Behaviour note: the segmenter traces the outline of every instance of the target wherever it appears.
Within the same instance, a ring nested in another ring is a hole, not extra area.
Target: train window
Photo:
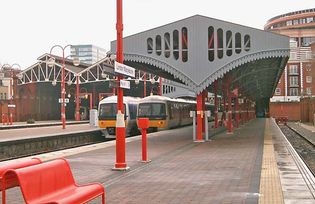
[[[152,115],[157,115],[157,116],[161,115],[165,115],[165,104],[160,104],[160,103],[158,104],[152,104]]]
[[[166,115],[165,108],[165,104],[163,103],[141,103],[143,104],[139,104],[139,109],[138,116],[141,117],[150,117],[148,118],[157,117],[165,117]]]
[[[115,103],[109,103],[105,104],[102,104],[100,105],[99,116],[100,119],[114,119],[116,118],[117,110],[117,104]],[[126,106],[124,103],[124,113],[126,110]]]
[[[136,115],[137,109],[136,104],[129,104],[128,108],[129,106],[129,108],[130,119],[133,120],[131,119],[136,119]]]

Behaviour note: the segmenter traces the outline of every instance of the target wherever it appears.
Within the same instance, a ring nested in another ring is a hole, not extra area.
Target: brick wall
[[[301,115],[300,113],[301,111],[299,102],[272,102],[274,103],[270,103],[269,106],[270,116],[275,118],[281,116],[287,116],[290,121],[296,121],[301,120]]]

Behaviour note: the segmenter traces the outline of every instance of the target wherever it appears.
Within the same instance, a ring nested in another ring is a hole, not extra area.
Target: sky
[[[116,0],[111,0],[0,0],[0,64],[18,64],[24,69],[29,67],[36,62],[36,59],[44,53],[49,53],[51,48],[55,45],[59,45],[64,46],[68,44],[93,44],[109,50],[111,41],[116,39]],[[222,0],[218,1],[204,0],[123,0],[124,30],[124,36],[131,35],[194,15],[198,14],[247,26],[262,29],[268,20],[275,16],[294,11],[312,8],[315,8],[315,0],[264,0],[260,1],[250,0]],[[61,55],[61,49],[57,49],[52,50],[52,54]],[[66,49],[66,53],[71,52]]]

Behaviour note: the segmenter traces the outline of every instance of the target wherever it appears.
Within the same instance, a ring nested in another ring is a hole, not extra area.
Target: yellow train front
[[[99,126],[102,130],[103,134],[107,137],[115,137],[116,125],[117,103],[117,96],[110,96],[100,101],[99,106],[99,113],[98,117],[99,121]],[[138,134],[138,130],[136,122],[137,106],[139,98],[129,97],[125,96],[127,97],[123,97],[124,105],[124,115],[126,131],[126,135],[128,136]]]
[[[195,110],[195,102],[185,100],[181,99],[172,99],[167,97],[161,96],[149,96],[140,100],[138,107],[138,118],[149,118],[149,129],[153,131],[175,128],[180,126],[192,124],[192,119],[189,114],[190,110]]]

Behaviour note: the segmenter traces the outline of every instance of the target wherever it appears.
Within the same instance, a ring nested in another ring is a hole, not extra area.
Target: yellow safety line
[[[259,204],[284,204],[279,173],[275,156],[273,143],[271,134],[270,133],[270,123],[269,119],[266,119],[265,131],[264,138],[264,142],[263,157],[261,174],[260,183],[260,191]]]

